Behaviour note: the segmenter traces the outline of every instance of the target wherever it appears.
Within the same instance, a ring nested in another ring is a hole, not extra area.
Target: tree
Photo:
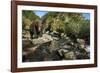
[[[48,28],[51,24],[51,29],[52,31],[56,31],[62,33],[64,33],[74,41],[76,41],[77,38],[83,38],[81,39],[90,38],[89,33],[90,35],[90,31],[89,26],[90,28],[89,24],[90,26],[89,20],[85,20],[85,19],[82,14],[83,13],[71,13],[67,12],[69,13],[63,12],[48,12],[47,14],[43,16],[43,23],[45,24],[45,28]],[[84,33],[84,37],[83,35]]]
[[[85,40],[88,45],[90,44],[90,21],[88,20],[84,20],[84,21],[80,28],[81,29],[79,33],[79,38],[81,38]]]
[[[22,25],[23,29],[22,27],[23,30],[28,29],[29,29],[30,24],[31,26],[32,21],[35,21],[40,20],[39,16],[35,15],[35,13],[33,11],[29,10],[23,10],[22,13]]]

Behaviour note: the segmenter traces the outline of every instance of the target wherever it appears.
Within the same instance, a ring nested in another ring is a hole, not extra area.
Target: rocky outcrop
[[[23,42],[23,62],[30,61],[30,62],[37,61],[50,61],[65,60],[69,60],[84,59],[89,59],[90,57],[89,47],[88,49],[86,45],[85,46],[85,41],[81,39],[77,39],[77,43],[75,43],[72,41],[67,37],[63,38],[59,38],[48,34],[43,34],[42,37],[36,38],[29,40],[25,40],[21,41]]]
[[[43,34],[43,36],[32,40],[32,42],[34,45],[38,45],[36,44],[40,45],[44,43],[45,43],[49,42],[53,40],[51,36],[46,34]]]

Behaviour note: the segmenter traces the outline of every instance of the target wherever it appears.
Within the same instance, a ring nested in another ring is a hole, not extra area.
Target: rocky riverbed
[[[23,62],[28,62],[43,61],[52,61],[65,60],[69,60],[84,59],[89,59],[90,57],[89,45],[87,48],[87,45],[86,45],[84,40],[82,39],[77,39],[77,43],[74,43],[70,38],[63,35],[61,38],[59,38],[56,36],[52,36],[52,34],[48,34],[46,33],[42,35],[42,37],[31,39],[23,39],[22,42],[23,49],[22,53],[23,59],[22,58]]]

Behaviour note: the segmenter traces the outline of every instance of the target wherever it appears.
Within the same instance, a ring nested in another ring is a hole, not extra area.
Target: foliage
[[[71,13],[67,12],[69,13],[63,12],[47,12],[43,17],[39,18],[39,16],[38,16],[32,11],[23,10],[22,13],[22,20],[23,26],[22,24],[23,29],[29,29],[30,24],[31,26],[32,21],[41,21],[43,26],[44,26],[45,31],[47,28],[47,30],[50,29],[50,31],[55,32],[55,31],[60,33],[64,33],[65,34],[73,40],[76,41],[77,37],[78,38],[84,39],[89,42],[90,41],[89,37],[90,39],[90,21],[85,19],[82,14],[83,13]]]
[[[77,38],[83,38],[81,39],[90,38],[89,33],[90,35],[90,28],[89,30],[90,25],[89,20],[86,20],[82,15],[82,13],[72,13],[58,12],[49,12],[44,16],[43,17],[45,26],[46,26],[47,29],[50,24],[51,26],[52,31],[56,31],[62,33],[64,33],[73,40],[76,41]]]
[[[36,15],[35,14],[33,11],[25,10],[23,10],[22,13],[22,24],[23,30],[28,29],[29,29],[30,24],[31,26],[32,21],[37,21],[41,19]]]
[[[64,31],[64,23],[61,17],[61,14],[63,13],[57,12],[49,12],[44,16],[43,17],[43,22],[44,20],[43,24],[47,25],[46,26],[47,29],[50,24],[51,26],[52,31],[57,31],[58,29]]]

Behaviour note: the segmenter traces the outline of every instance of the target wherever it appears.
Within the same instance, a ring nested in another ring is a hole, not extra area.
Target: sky
[[[40,18],[46,14],[48,12],[44,11],[34,11],[36,15],[40,17]]]
[[[85,19],[89,19],[90,21],[90,14],[88,13],[83,13],[83,17],[85,17]]]
[[[34,11],[36,15],[40,17],[40,18],[46,14],[48,12],[44,11]],[[88,13],[84,13],[82,14],[84,18],[90,20],[90,14]]]

